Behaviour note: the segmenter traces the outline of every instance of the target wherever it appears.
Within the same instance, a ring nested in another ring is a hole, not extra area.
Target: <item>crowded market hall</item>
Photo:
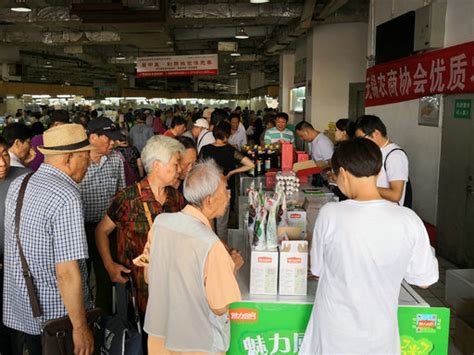
[[[272,354],[331,355],[473,355],[474,347],[474,0],[0,0],[0,355],[268,355]]]

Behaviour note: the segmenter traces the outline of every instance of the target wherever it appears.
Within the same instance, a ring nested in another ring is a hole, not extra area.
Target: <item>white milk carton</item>
[[[290,211],[287,211],[287,215],[288,227],[292,227],[301,229],[301,234],[299,239],[306,239],[307,235],[307,215],[306,211],[302,210],[294,210]]]
[[[308,241],[283,241],[280,250],[279,295],[306,295],[307,293],[308,254]]]
[[[278,252],[276,249],[271,251],[259,251],[252,249],[251,254],[250,286],[250,294],[275,295],[277,294],[278,271]]]

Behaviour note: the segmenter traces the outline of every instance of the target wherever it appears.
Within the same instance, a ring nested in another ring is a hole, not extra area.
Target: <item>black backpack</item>
[[[411,182],[409,177],[408,180],[406,184],[405,193],[405,197],[403,206],[412,209],[413,195],[412,187]],[[391,153],[398,150],[401,151],[408,157],[407,153],[402,149],[400,148],[395,148],[389,152],[385,158],[383,165],[385,172],[387,171],[386,168],[386,163],[388,158]]]

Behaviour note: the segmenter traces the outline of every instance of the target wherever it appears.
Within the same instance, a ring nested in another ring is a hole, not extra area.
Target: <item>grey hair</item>
[[[152,169],[153,164],[157,159],[164,164],[168,164],[174,153],[182,153],[185,151],[184,147],[180,142],[173,138],[168,137],[163,135],[157,135],[150,138],[146,143],[145,147],[142,149],[141,156],[146,172],[149,173]]]
[[[196,163],[187,176],[184,181],[184,196],[187,202],[194,206],[199,207],[203,207],[203,202],[206,197],[211,196],[216,192],[221,181],[222,175],[222,170],[213,159],[209,159],[205,160],[201,160]]]

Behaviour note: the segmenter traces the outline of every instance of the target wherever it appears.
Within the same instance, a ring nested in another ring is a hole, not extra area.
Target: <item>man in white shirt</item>
[[[231,135],[227,142],[235,147],[240,151],[244,145],[247,144],[247,136],[245,128],[243,124],[241,123],[240,114],[233,112],[229,117],[230,122],[231,126]]]
[[[4,128],[3,132],[3,136],[6,141],[8,146],[8,150],[10,157],[10,166],[15,167],[24,168],[34,159],[35,155],[34,151],[31,147],[31,143],[32,133],[29,127],[24,124],[20,123],[11,123]]]
[[[320,132],[314,129],[312,125],[306,121],[302,121],[297,124],[295,128],[295,131],[299,138],[306,142],[310,143],[311,154],[313,161],[329,161],[334,153],[334,146],[331,140],[327,136]]]
[[[409,178],[409,163],[406,153],[396,144],[390,141],[387,135],[387,131],[386,127],[379,117],[371,115],[364,115],[359,118],[356,123],[356,137],[366,138],[371,140],[377,144],[382,152],[382,168],[377,180],[377,186],[382,197],[390,201],[397,203],[402,206],[411,207],[411,201],[405,201],[406,197],[412,198],[406,195]],[[409,191],[411,195],[411,188]]]
[[[350,199],[339,203],[329,203],[322,208],[315,224],[311,252],[311,272],[320,277],[313,310],[300,351],[303,355],[324,354],[347,354],[357,352],[369,354],[400,354],[400,345],[397,316],[400,288],[403,278],[409,283],[425,288],[438,281],[438,264],[431,247],[423,222],[412,210],[392,203],[383,199],[375,185],[382,163],[382,155],[377,145],[366,139],[356,138],[350,141],[342,142],[334,154],[332,162],[339,188]]]
[[[191,132],[193,137],[196,141],[198,155],[201,149],[201,148],[209,144],[212,144],[216,141],[211,131],[209,131],[209,122],[203,118],[199,118],[194,124],[193,128]]]

